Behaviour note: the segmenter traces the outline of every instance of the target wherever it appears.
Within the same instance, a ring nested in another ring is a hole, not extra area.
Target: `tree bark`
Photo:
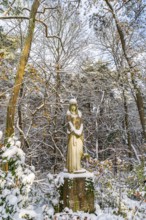
[[[145,127],[145,134],[146,132],[146,94],[144,97],[144,115]],[[146,143],[146,138],[145,141]],[[146,134],[145,135],[146,137]]]
[[[22,84],[25,72],[25,68],[28,60],[32,42],[35,25],[35,18],[38,8],[40,4],[40,0],[34,0],[30,13],[29,24],[26,38],[25,40],[23,49],[21,55],[17,70],[14,87],[13,88],[12,92],[7,109],[7,113],[6,128],[5,134],[6,138],[7,138],[13,135],[14,133],[14,123],[16,107],[17,101],[19,96],[19,92]]]
[[[54,145],[58,145],[58,139],[57,135],[58,136],[57,132],[55,132],[56,131],[57,123],[57,118],[59,113],[60,103],[60,95],[59,97],[60,89],[60,82],[61,84],[60,77],[60,66],[58,61],[57,60],[56,67],[56,82],[55,91],[56,101],[55,105],[56,103],[55,110],[54,125],[54,133],[55,131],[54,136],[53,134],[54,138],[53,136],[55,143],[56,144]],[[56,146],[55,146],[54,147],[54,164],[57,164],[57,151]],[[56,171],[56,166],[54,166],[54,175]]]
[[[132,156],[132,152],[131,139],[131,135],[129,129],[129,120],[128,111],[127,100],[124,90],[123,92],[124,103],[124,107],[125,113],[124,111],[125,119],[125,127],[127,138],[128,146],[129,150],[128,155],[130,159]]]
[[[22,83],[19,94],[19,98],[18,109],[18,121],[19,127],[23,132],[23,119],[21,105],[21,100],[23,96],[23,83]],[[21,132],[19,131],[20,136],[20,140],[23,147],[25,141],[23,136]]]

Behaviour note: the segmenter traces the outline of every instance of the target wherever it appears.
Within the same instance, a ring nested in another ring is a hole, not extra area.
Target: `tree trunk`
[[[21,55],[17,70],[15,82],[12,92],[7,109],[7,113],[6,128],[5,134],[7,139],[8,138],[14,134],[14,121],[16,108],[17,100],[19,96],[19,92],[22,84],[25,72],[25,68],[28,60],[32,42],[35,25],[35,18],[38,8],[40,4],[40,0],[34,0],[30,13],[29,24],[26,38],[25,40],[23,49]]]
[[[126,44],[123,31],[117,18],[113,8],[111,4],[110,5],[109,0],[105,0],[105,1],[111,12],[115,21],[116,26],[120,39],[121,45],[123,52],[125,58],[129,67],[129,70],[131,75],[131,79],[136,95],[136,103],[139,115],[142,128],[144,136],[145,141],[146,141],[146,137],[145,122],[145,117],[143,101],[143,97],[139,87],[137,85],[135,81],[134,75],[136,71],[132,65],[132,64],[129,57],[128,56],[126,48]]]
[[[129,158],[131,158],[132,154],[131,156],[132,151],[131,142],[131,137],[129,129],[129,121],[128,112],[127,99],[124,91],[123,91],[124,105],[124,109],[125,113],[124,111],[125,117],[125,127],[127,138],[128,145],[129,151],[128,156],[129,154]]]
[[[23,130],[23,125],[22,112],[21,105],[21,101],[23,94],[23,82],[20,89],[19,98],[20,98],[18,106],[18,121],[20,129]],[[22,134],[20,131],[20,137],[22,145],[23,147],[24,139]]]
[[[59,97],[60,91],[60,83],[61,85],[60,76],[60,66],[58,61],[57,60],[56,67],[56,84],[55,91],[56,101],[55,105],[56,103],[55,110],[54,125],[54,138],[53,136],[55,143],[56,144],[54,145],[58,145],[58,135],[56,131],[55,133],[57,126],[57,121],[59,113],[60,103],[60,95]],[[55,146],[54,147],[54,164],[57,164],[57,151],[56,146]],[[56,166],[54,166],[54,175],[56,171]]]
[[[144,116],[145,130],[145,137],[146,135],[146,96],[145,94],[144,101]],[[145,141],[146,143],[146,138]]]
[[[96,125],[95,129],[96,133],[96,157],[98,161],[99,157],[99,140],[98,135],[99,137],[98,132],[99,134],[99,128],[98,130],[99,126],[99,119],[98,114],[100,113],[100,109],[104,99],[105,92],[103,90],[102,92],[101,101],[100,102],[98,106],[97,105],[96,116]]]

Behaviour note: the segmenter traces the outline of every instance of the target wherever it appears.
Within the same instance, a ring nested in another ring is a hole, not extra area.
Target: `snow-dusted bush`
[[[127,184],[129,189],[128,190],[128,196],[133,199],[139,201],[146,201],[146,161],[145,163],[144,161],[140,164],[135,165],[133,170],[131,172],[127,179]]]
[[[119,194],[118,184],[111,171],[107,171],[106,169],[106,172],[101,174],[102,175],[96,178],[95,179],[96,198],[97,202],[101,207],[103,209],[109,207],[110,207],[114,208],[118,206]]]
[[[107,212],[114,215],[120,216],[125,219],[129,220],[133,219],[138,220],[144,219],[144,217],[146,214],[146,202],[145,204],[146,187],[144,183],[145,177],[145,167],[143,164],[139,165],[135,165],[132,171],[127,173],[124,167],[126,163],[120,161],[118,169],[118,171],[115,176],[111,168],[111,164],[107,166],[108,162],[104,161],[105,162],[99,162],[97,171],[95,173],[96,176],[95,181],[95,192],[96,202],[100,207],[105,214]]]
[[[45,178],[40,179],[35,181],[35,182],[33,185],[30,196],[31,196],[31,202],[38,211],[39,209],[39,213],[40,215],[39,220],[50,220],[53,218],[55,211],[57,204],[58,206],[59,200],[59,194],[57,190],[56,183],[58,180],[57,175],[53,175],[49,173],[45,175]]]
[[[28,167],[25,163],[25,154],[20,147],[21,144],[16,137],[13,137],[8,139],[8,141],[7,145],[2,147],[0,151],[0,162],[2,166],[4,168],[0,170],[0,213],[1,219],[5,220],[24,219],[30,219],[30,215],[26,215],[22,216],[22,209],[26,208],[28,205],[28,195],[30,191],[32,183],[33,183],[35,176],[30,167]],[[5,166],[8,166],[8,170],[4,169]]]
[[[102,162],[96,161],[94,172],[95,176],[95,196],[96,200],[95,203],[96,211],[94,214],[90,214],[81,212],[74,213],[70,210],[65,209],[64,212],[55,214],[55,209],[59,202],[59,195],[57,189],[64,181],[61,175],[53,175],[51,174],[45,175],[43,179],[34,180],[34,168],[30,167],[25,164],[25,153],[20,149],[21,143],[14,137],[9,139],[7,145],[2,147],[0,150],[0,162],[3,166],[8,165],[8,171],[4,171],[4,169],[0,169],[0,219],[5,220],[50,220],[54,219],[58,220],[69,219],[76,219],[80,218],[82,220],[100,219],[121,220],[125,219],[129,220],[133,219],[138,220],[145,219],[146,211],[145,193],[146,189],[145,185],[146,177],[146,167],[144,163],[135,167],[131,172],[122,171],[122,165],[120,161],[120,168],[117,174],[113,175],[112,162],[107,160]],[[1,132],[0,136],[2,136]]]

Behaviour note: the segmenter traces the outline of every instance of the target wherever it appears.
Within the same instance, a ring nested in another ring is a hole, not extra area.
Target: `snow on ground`
[[[103,214],[99,215],[91,214],[82,212],[79,212],[70,214],[64,213],[58,213],[54,216],[54,220],[79,220],[77,219],[82,220],[124,220],[124,218],[122,218],[122,217],[109,214]]]
[[[25,154],[20,148],[21,143],[14,137],[10,139],[9,138],[8,147],[1,147],[1,159],[5,162],[11,162],[11,166],[9,166],[9,172],[6,173],[0,169],[0,188],[1,192],[0,197],[0,219],[23,220],[27,219],[36,220],[108,220],[146,220],[146,188],[142,180],[141,187],[139,185],[132,194],[128,194],[130,190],[134,190],[130,187],[130,180],[128,180],[128,186],[125,181],[121,182],[117,177],[113,176],[111,171],[104,167],[102,174],[101,176],[99,172],[95,173],[84,170],[81,170],[80,173],[72,174],[66,172],[62,172],[57,175],[47,174],[44,179],[39,179],[34,183],[35,174],[32,172],[33,168],[25,165]],[[57,188],[64,183],[64,178],[68,178],[72,179],[77,177],[92,178],[95,185],[95,213],[91,214],[82,212],[83,211],[74,212],[66,207],[61,213],[55,213],[55,207],[59,201],[59,194]],[[144,179],[146,174],[146,166],[144,166],[143,171]],[[132,199],[131,195],[135,196],[134,192],[137,192],[137,196]],[[132,172],[126,176],[132,178]],[[135,179],[136,172],[134,172],[134,177]],[[133,178],[132,183],[136,180]],[[2,135],[0,132],[0,139]],[[141,167],[140,170],[142,172]]]

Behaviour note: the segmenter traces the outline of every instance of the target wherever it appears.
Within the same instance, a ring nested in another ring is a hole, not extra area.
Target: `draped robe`
[[[68,132],[68,141],[67,158],[67,163],[66,168],[67,168],[69,173],[73,173],[74,172],[82,169],[81,166],[81,158],[83,154],[83,125],[81,116],[81,112],[79,111],[78,110],[78,114],[73,115],[68,111],[67,115],[68,129],[67,134]]]

